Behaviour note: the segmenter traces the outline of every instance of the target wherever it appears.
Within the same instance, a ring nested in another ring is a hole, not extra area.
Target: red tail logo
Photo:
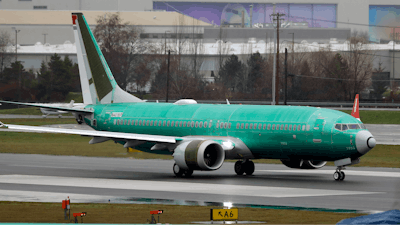
[[[356,94],[356,96],[354,102],[353,108],[351,114],[351,115],[359,120],[360,120],[359,111],[359,94]]]

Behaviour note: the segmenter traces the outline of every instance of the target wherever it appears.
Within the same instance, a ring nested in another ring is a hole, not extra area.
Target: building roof
[[[0,24],[17,25],[17,24],[32,25],[71,25],[72,23],[71,13],[76,11],[67,11],[45,10],[0,10],[1,17],[0,18]],[[199,26],[211,26],[211,24],[193,18],[176,12],[145,11],[146,12],[119,12],[123,22],[128,22],[133,25],[154,26],[172,26],[176,25]],[[83,13],[89,25],[96,25],[96,18],[108,14],[117,13],[115,12],[93,11],[79,11]]]

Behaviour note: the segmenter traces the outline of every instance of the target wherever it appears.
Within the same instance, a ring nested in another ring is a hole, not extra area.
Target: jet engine
[[[321,168],[326,165],[327,162],[326,161],[316,160],[311,160],[293,159],[281,159],[281,162],[286,166],[290,168],[305,169],[317,169]]]
[[[175,148],[173,156],[176,163],[180,168],[187,170],[215,170],[219,169],[222,165],[224,161],[225,157],[225,153],[221,145],[215,141],[209,140],[194,140],[192,141],[184,142],[180,144]]]

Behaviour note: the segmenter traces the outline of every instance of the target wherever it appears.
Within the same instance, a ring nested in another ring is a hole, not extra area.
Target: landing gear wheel
[[[189,169],[187,170],[185,170],[184,173],[185,177],[189,177],[193,174],[193,170]]]
[[[83,122],[83,120],[82,115],[78,115],[78,119],[76,119],[76,120],[78,124],[82,124]]]
[[[341,173],[337,171],[333,174],[333,176],[334,180],[339,181],[340,181],[341,175]]]
[[[243,175],[245,167],[244,163],[241,161],[237,161],[234,166],[234,169],[237,175]]]
[[[342,171],[340,171],[340,181],[343,181],[345,178],[345,173]]]
[[[253,161],[245,161],[247,162],[243,163],[244,168],[245,166],[244,170],[247,176],[248,175],[252,175],[254,173],[255,167],[255,166]]]
[[[178,177],[182,177],[182,175],[183,175],[185,171],[182,169],[175,163],[173,167],[173,171],[176,176]]]

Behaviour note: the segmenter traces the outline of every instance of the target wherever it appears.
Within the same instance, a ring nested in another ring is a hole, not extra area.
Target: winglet
[[[361,121],[360,119],[359,112],[359,94],[356,94],[356,96],[354,102],[353,108],[351,114],[354,117]]]
[[[4,128],[2,127],[7,128],[8,128],[5,124],[0,121],[0,128]]]

